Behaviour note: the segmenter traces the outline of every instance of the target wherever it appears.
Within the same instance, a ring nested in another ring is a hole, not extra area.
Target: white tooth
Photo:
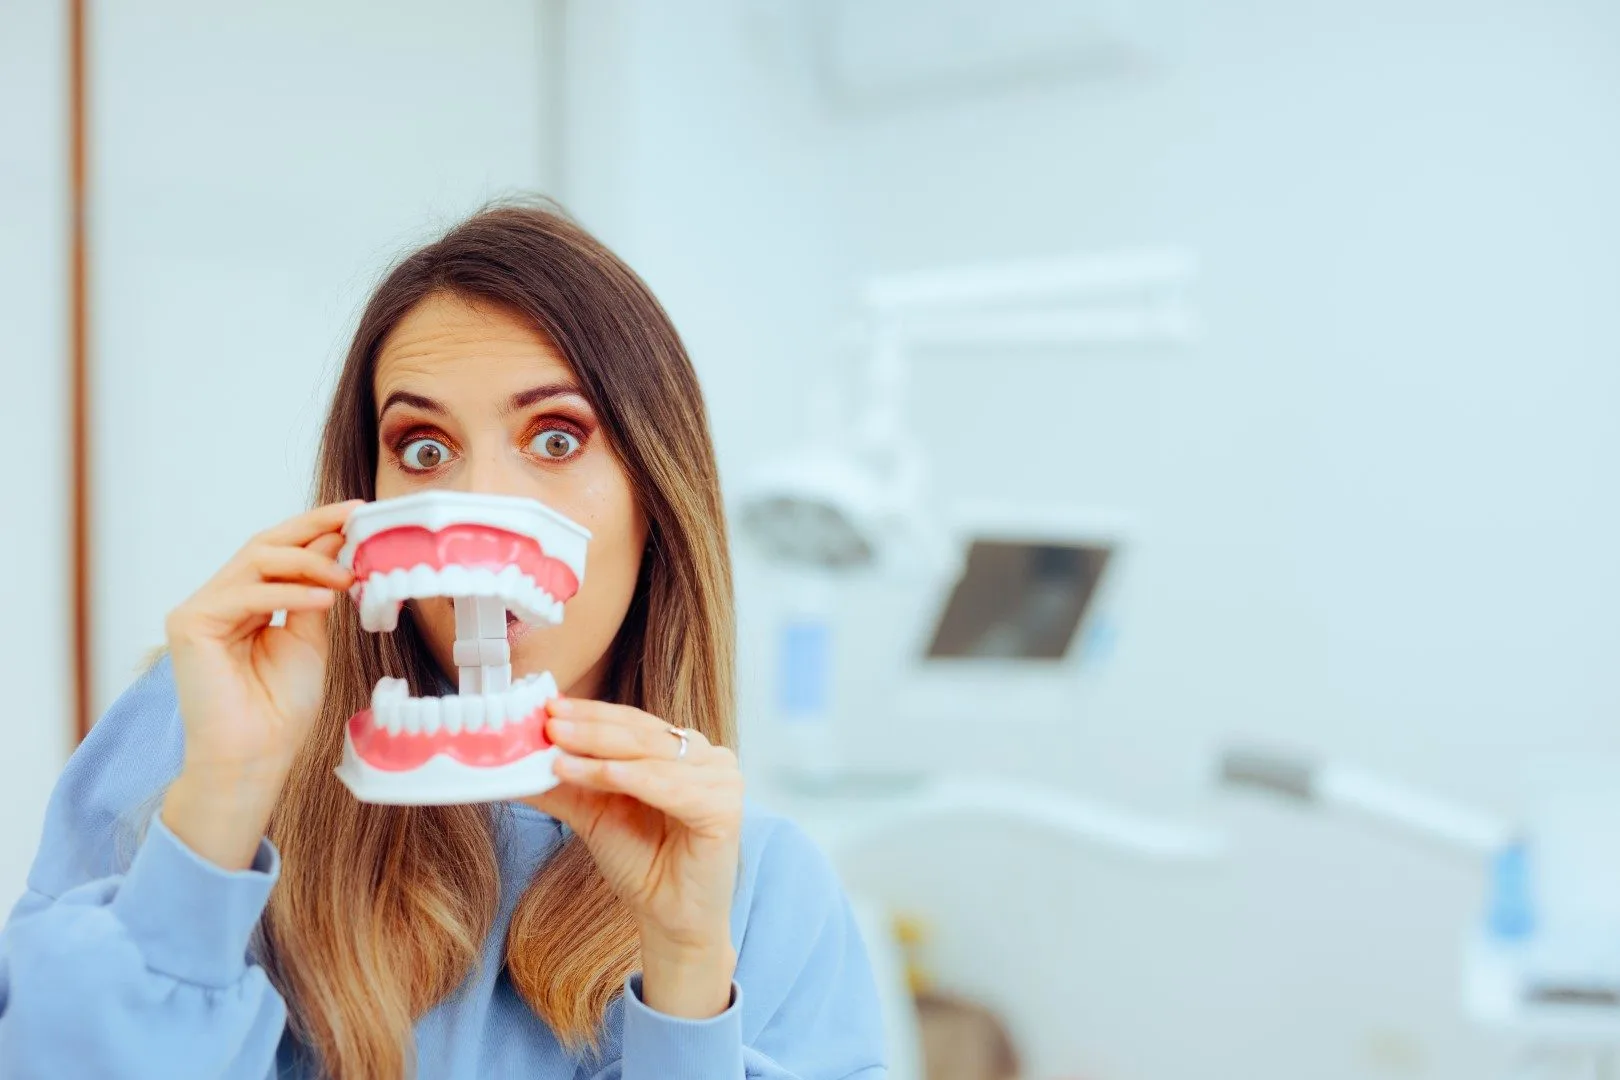
[[[402,605],[399,601],[389,601],[382,607],[380,622],[381,629],[386,632],[391,632],[397,629],[399,615]]]
[[[462,729],[462,714],[461,699],[456,696],[448,696],[441,699],[440,708],[441,721],[446,731],[453,735],[459,734]]]
[[[497,588],[495,574],[487,568],[476,568],[470,572],[470,583],[473,595],[482,597],[496,595]]]
[[[506,717],[503,699],[504,695],[485,695],[483,698],[486,723],[492,731],[502,731],[506,722]]]
[[[434,735],[439,731],[441,724],[441,699],[434,697],[420,699],[419,704],[421,731],[427,735]]]
[[[410,571],[408,577],[408,595],[413,598],[419,598],[437,595],[438,591],[438,576],[432,568],[425,564],[419,564]]]
[[[361,606],[361,619],[363,628],[370,632],[380,632],[382,603],[373,590],[373,586],[369,585]]]
[[[390,680],[388,677],[384,677],[375,685],[371,701],[372,708],[375,710],[387,699],[387,687]]]
[[[421,730],[421,702],[417,699],[408,699],[399,705],[402,717],[402,727],[407,734],[419,734]]]
[[[373,706],[373,728],[383,728],[386,724],[385,715],[390,706],[386,701]]]
[[[483,730],[485,718],[483,704],[481,698],[477,696],[461,696],[459,700],[461,705],[461,717],[463,729],[468,732],[476,732]]]
[[[539,675],[537,681],[541,701],[546,701],[558,696],[558,687],[552,674],[548,671]]]
[[[381,581],[380,575],[374,575],[366,580],[360,599],[360,614],[362,627],[368,632],[377,632],[379,604],[378,594]]]
[[[439,573],[440,586],[444,594],[454,597],[474,595],[470,589],[470,573],[467,568],[456,565],[444,567]]]
[[[525,689],[520,685],[503,694],[505,716],[508,721],[515,722],[522,720],[528,713]]]
[[[395,600],[394,585],[394,578],[386,573],[377,572],[370,576],[366,582],[366,588],[371,589],[371,594],[377,602]]]
[[[401,703],[389,703],[385,708],[385,720],[387,729],[390,735],[397,736],[401,733],[403,708]]]
[[[498,594],[507,601],[509,608],[514,600],[521,597],[526,578],[518,567],[514,565],[508,565],[497,574],[496,579]]]

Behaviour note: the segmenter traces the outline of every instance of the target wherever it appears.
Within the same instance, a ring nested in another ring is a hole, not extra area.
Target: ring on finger
[[[679,742],[679,747],[673,760],[681,761],[687,756],[690,746],[690,733],[686,730],[671,724],[666,729],[669,734],[677,738]]]

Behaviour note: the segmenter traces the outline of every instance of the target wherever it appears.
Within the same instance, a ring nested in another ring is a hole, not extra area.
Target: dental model
[[[361,505],[347,520],[339,562],[355,574],[351,591],[364,630],[376,633],[394,631],[404,601],[444,595],[453,598],[456,632],[453,657],[459,673],[459,694],[413,699],[403,678],[384,677],[376,684],[370,706],[349,720],[339,778],[362,802],[430,805],[501,800],[542,792],[557,783],[551,769],[557,752],[545,735],[546,702],[559,694],[550,672],[511,681],[509,613],[524,624],[561,623],[564,604],[576,594],[584,573],[587,530],[536,501],[512,497],[433,491]]]

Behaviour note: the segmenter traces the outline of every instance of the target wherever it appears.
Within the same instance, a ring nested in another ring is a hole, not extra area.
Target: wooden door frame
[[[68,154],[69,268],[69,382],[70,440],[71,631],[75,743],[83,740],[93,721],[91,568],[92,564],[91,530],[90,360],[88,194],[88,107],[87,0],[68,0],[69,34]]]

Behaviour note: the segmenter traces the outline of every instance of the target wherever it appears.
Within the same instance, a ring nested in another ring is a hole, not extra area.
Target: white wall
[[[90,23],[92,254],[94,695],[98,713],[125,687],[144,656],[162,641],[162,617],[251,534],[304,506],[323,399],[361,302],[382,268],[420,239],[492,197],[545,187],[553,167],[550,84],[542,65],[547,2],[485,0],[451,10],[435,4],[300,3],[222,14],[210,5],[171,0],[160,4],[95,6]],[[66,350],[66,25],[57,5],[7,4],[0,17],[0,308],[14,460],[2,522],[9,556],[31,571],[7,579],[0,656],[14,711],[0,770],[7,820],[0,832],[0,906],[20,892],[47,796],[70,746]]]
[[[1027,1040],[1033,1076],[1480,1077],[1506,1068],[1506,1044],[1460,1019],[1457,941],[1480,904],[1479,868],[1349,825],[1221,795],[1211,788],[1215,754],[1240,735],[1353,759],[1509,814],[1518,809],[1523,762],[1541,751],[1620,754],[1616,542],[1620,519],[1608,490],[1620,449],[1613,301],[1620,275],[1620,17],[1604,4],[1246,4],[1198,10],[1112,81],[1064,80],[876,113],[818,110],[758,3],[701,4],[675,18],[663,4],[620,0],[616,94],[570,102],[614,117],[613,138],[569,148],[613,189],[594,222],[649,276],[690,341],[709,392],[728,478],[802,428],[794,393],[831,359],[823,336],[857,272],[1149,242],[1185,243],[1203,253],[1205,341],[1184,357],[1038,358],[1016,372],[981,356],[942,359],[913,413],[952,495],[1122,508],[1138,522],[1137,543],[1114,586],[1122,637],[1109,663],[1078,680],[1068,715],[1032,712],[1014,689],[987,686],[952,715],[903,719],[893,669],[847,668],[845,742],[872,765],[971,764],[1230,826],[1240,849],[1221,870],[1197,877],[1160,876],[977,825],[920,836],[850,868],[852,878],[934,918],[939,973],[1004,1005]],[[874,600],[851,611],[848,657],[883,656],[883,607]],[[760,706],[761,639],[745,632],[744,660]],[[750,747],[773,742],[755,721]]]
[[[97,698],[108,705],[148,650],[161,643],[163,614],[205,580],[246,538],[305,506],[325,396],[365,296],[383,268],[417,242],[490,198],[542,186],[549,166],[540,5],[526,0],[478,0],[470,4],[282,3],[221,14],[214,6],[186,0],[97,7],[95,47],[97,357]]]
[[[0,681],[7,689],[4,754],[0,754],[0,910],[7,910],[21,891],[38,836],[50,783],[66,757],[73,725],[71,701],[68,466],[67,151],[67,23],[62,5],[7,4],[0,8],[0,106],[0,323],[5,329],[0,354],[13,459],[0,512],[0,535],[9,569],[0,588]]]

